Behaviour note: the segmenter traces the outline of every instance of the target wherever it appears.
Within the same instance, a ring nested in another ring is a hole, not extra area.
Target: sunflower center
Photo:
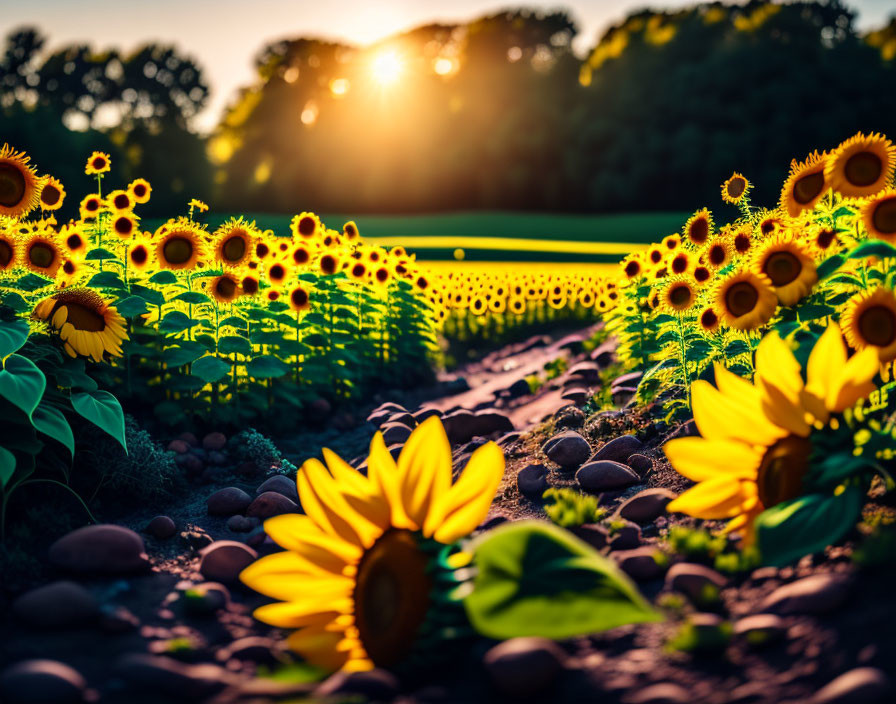
[[[77,302],[64,302],[60,301],[55,307],[49,319],[51,320],[57,309],[64,306],[68,309],[67,322],[71,324],[76,330],[90,332],[101,332],[106,328],[104,316],[86,304]]]
[[[72,250],[76,250],[80,248],[83,244],[83,240],[79,234],[71,234],[66,240],[66,246]]]
[[[189,240],[183,237],[171,237],[165,244],[163,248],[163,254],[167,262],[174,264],[183,264],[189,261],[193,254],[193,245]]]
[[[216,283],[215,290],[218,295],[223,298],[230,298],[235,294],[237,287],[236,282],[228,277],[221,277]]]
[[[687,257],[679,255],[673,259],[671,266],[672,271],[677,274],[680,274],[687,270],[688,262]]]
[[[694,273],[694,277],[696,281],[700,283],[704,282],[708,280],[710,276],[709,270],[705,267],[700,267],[695,268]]]
[[[794,435],[789,435],[770,446],[765,452],[758,471],[757,484],[759,499],[766,509],[800,495],[803,478],[809,467],[809,462],[812,446],[808,439]]]
[[[365,268],[363,264],[358,263],[353,266],[352,271],[353,276],[357,278],[361,278],[365,273]]]
[[[640,269],[640,265],[635,261],[630,261],[625,268],[625,274],[629,277],[635,276],[639,273]]]
[[[815,199],[821,192],[824,186],[824,177],[823,172],[816,172],[797,179],[793,187],[793,196],[797,203],[804,205]]]
[[[376,273],[376,277],[379,282],[384,283],[388,278],[388,271],[383,268],[379,268]]]
[[[315,222],[313,218],[305,216],[299,221],[298,230],[300,234],[307,237],[313,234],[315,230]]]
[[[708,237],[709,229],[708,223],[706,219],[701,218],[693,222],[689,231],[689,236],[691,240],[698,243],[703,241]]]
[[[736,198],[740,197],[744,193],[746,186],[746,180],[740,177],[737,177],[730,180],[727,187],[728,193],[731,197]]]
[[[872,221],[875,228],[878,232],[889,234],[896,234],[896,196],[882,201],[875,207],[872,217]]]
[[[751,241],[749,236],[744,234],[738,234],[734,239],[734,247],[738,253],[743,253],[749,250]]]
[[[708,330],[714,328],[718,324],[719,320],[715,312],[711,309],[707,309],[702,314],[700,318],[701,326]]]
[[[862,337],[870,345],[881,347],[886,347],[896,341],[896,315],[886,306],[875,305],[868,308],[860,314],[858,321],[858,328]]]
[[[715,244],[710,250],[709,255],[709,262],[715,266],[720,266],[725,262],[726,254],[724,247]]]
[[[269,274],[270,278],[275,281],[280,281],[285,277],[286,273],[284,268],[280,264],[276,264],[270,268]]]
[[[354,596],[356,623],[363,647],[376,665],[388,667],[399,662],[412,647],[430,606],[430,595],[433,585],[431,577],[427,574],[428,559],[418,546],[412,533],[404,530],[389,530],[364,555],[359,567]]]
[[[133,188],[133,193],[137,198],[141,198],[145,196],[147,191],[145,185],[141,184],[136,184]]]
[[[744,281],[740,281],[731,286],[725,295],[725,304],[728,311],[735,317],[740,317],[753,311],[757,304],[759,299],[759,292],[751,283]]]
[[[28,254],[30,263],[39,268],[49,268],[55,262],[55,251],[49,245],[42,243],[35,243],[29,250]]]
[[[672,288],[669,295],[669,300],[672,305],[677,307],[682,306],[686,306],[690,303],[692,295],[690,288],[686,285],[682,284]]]
[[[114,199],[114,205],[117,209],[121,210],[125,210],[129,207],[130,203],[129,197],[125,194],[118,194]]]
[[[766,261],[763,271],[769,278],[774,286],[778,287],[786,285],[797,279],[801,272],[802,266],[799,258],[790,252],[784,251],[779,251],[771,254]]]
[[[26,183],[24,174],[17,168],[13,165],[8,163],[0,163],[0,206],[11,208],[16,206],[21,202],[25,195],[26,189]]]
[[[121,217],[116,220],[114,224],[114,228],[117,234],[122,235],[129,235],[133,229],[133,223],[128,217]]]
[[[834,230],[826,229],[819,232],[816,238],[816,243],[819,248],[824,249],[829,248],[836,238],[836,234]],[[896,224],[894,224],[894,229],[896,229]]]
[[[45,205],[52,206],[58,203],[60,198],[61,194],[58,188],[51,184],[47,184],[43,189],[41,193],[41,200]]]
[[[291,300],[294,305],[298,307],[302,307],[306,305],[309,299],[308,294],[304,289],[299,288],[295,290],[291,293]]]
[[[141,245],[134,249],[131,254],[131,261],[138,265],[142,265],[147,261],[148,257],[148,253],[145,247]]]
[[[224,259],[231,262],[240,260],[244,255],[247,249],[245,239],[240,235],[234,235],[224,242],[222,249]]]
[[[251,295],[256,293],[258,290],[258,282],[254,279],[250,277],[247,277],[243,279],[242,285],[245,292]]]
[[[856,186],[869,186],[876,182],[881,176],[883,171],[883,164],[880,158],[875,153],[864,151],[855,154],[848,159],[844,167],[844,175],[849,183]]]
[[[0,239],[0,267],[7,267],[12,260],[14,252],[11,246],[7,241]]]
[[[335,258],[330,255],[325,255],[321,260],[321,270],[326,274],[333,274],[336,270],[336,262]]]

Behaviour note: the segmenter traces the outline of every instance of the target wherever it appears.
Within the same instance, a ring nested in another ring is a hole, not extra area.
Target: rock
[[[517,476],[517,482],[520,493],[529,498],[535,499],[540,498],[549,485],[547,479],[547,470],[542,464],[535,464],[527,466],[520,470]]]
[[[639,483],[640,479],[637,474],[624,464],[612,461],[595,461],[584,465],[576,473],[576,480],[585,491],[596,493],[607,491],[619,490]]]
[[[646,476],[653,468],[653,461],[648,457],[642,454],[636,453],[629,456],[625,463],[642,477]]]
[[[699,604],[713,602],[718,599],[719,592],[727,583],[727,578],[711,568],[695,563],[681,562],[672,566],[667,573],[665,585],[667,589],[681,593],[688,597],[693,602]]]
[[[778,588],[765,599],[758,611],[780,614],[813,614],[831,611],[843,604],[848,595],[852,581],[850,575],[826,573],[809,576]]]
[[[219,490],[212,494],[207,500],[207,510],[209,515],[225,517],[244,513],[249,507],[253,500],[248,493],[237,487],[228,487]]]
[[[577,406],[583,406],[590,396],[586,389],[578,387],[574,387],[566,390],[560,395],[562,399],[569,401]]]
[[[513,431],[504,434],[495,441],[501,447],[507,447],[515,443],[521,437],[521,433],[518,431]]]
[[[271,491],[281,494],[298,504],[299,500],[296,481],[286,476],[278,474],[267,479],[257,488],[256,495]]]
[[[144,693],[148,692],[176,700],[197,702],[202,701],[220,692],[234,681],[234,676],[223,668],[213,664],[203,664],[187,665],[169,657],[157,656],[141,653],[132,653],[121,657],[115,668],[115,673],[132,687]]]
[[[665,569],[663,565],[656,560],[657,550],[651,546],[645,546],[630,550],[618,551],[611,553],[621,569],[633,579],[637,581],[647,581],[658,579],[663,573]]]
[[[580,409],[573,405],[571,405],[560,409],[555,415],[555,428],[560,429],[574,429],[581,428],[585,422],[585,415]]]
[[[870,667],[860,667],[849,671],[841,675],[830,682],[815,694],[811,700],[811,704],[861,704],[877,702],[893,701],[887,696],[891,694],[892,684],[887,674],[878,668]]]
[[[153,518],[145,528],[145,532],[150,535],[159,540],[166,540],[174,536],[177,531],[176,523],[168,516],[161,515]]]
[[[391,422],[381,426],[380,430],[383,434],[383,439],[387,446],[392,445],[397,443],[404,444],[408,439],[412,433],[412,429],[403,423],[395,423]]]
[[[376,409],[367,416],[367,421],[376,427],[382,426],[391,417],[392,413],[389,409]]]
[[[530,392],[530,387],[528,381],[524,378],[515,381],[504,390],[508,393],[509,398],[513,399],[528,395]]]
[[[592,547],[599,550],[605,547],[610,541],[609,531],[601,525],[595,524],[582,524],[584,525],[574,527],[570,529],[572,533]]]
[[[495,688],[503,694],[512,697],[530,697],[548,689],[558,677],[566,658],[564,651],[552,640],[536,637],[519,637],[502,642],[488,650],[483,659],[484,666]]]
[[[263,520],[275,516],[288,513],[296,513],[300,512],[299,506],[293,501],[282,494],[272,491],[266,491],[255,498],[248,507],[246,514],[249,517],[255,517]]]
[[[615,354],[618,344],[616,340],[611,338],[601,344],[590,353],[590,359],[596,363],[598,367],[602,369],[611,365],[615,358]]]
[[[617,387],[632,387],[636,388],[644,373],[637,371],[618,376],[613,381],[611,386],[614,390]]]
[[[204,468],[204,462],[197,456],[191,453],[188,453],[176,456],[175,461],[178,466],[184,469],[187,473],[192,475],[199,474]]]
[[[421,423],[428,418],[432,416],[440,416],[441,414],[439,410],[435,408],[428,407],[426,408],[422,408],[413,414],[413,416],[417,424]]]
[[[183,454],[188,453],[191,447],[188,443],[184,441],[179,439],[175,439],[170,442],[167,447],[167,450],[174,452],[178,454]]]
[[[466,410],[458,410],[443,416],[442,421],[449,440],[452,444],[460,444],[468,441],[473,437],[475,424],[473,413]]]
[[[215,582],[205,582],[185,588],[179,599],[186,613],[196,616],[208,616],[228,607],[230,601],[230,593],[225,585]]]
[[[626,698],[626,704],[687,704],[693,700],[692,694],[680,685],[670,682],[664,682],[650,685],[638,690]]]
[[[621,463],[626,463],[630,456],[638,452],[642,449],[643,445],[639,439],[633,435],[626,435],[614,438],[599,448],[589,460],[591,462],[606,460]]]
[[[773,614],[756,614],[739,619],[734,625],[733,632],[735,636],[742,639],[751,646],[758,647],[782,638],[786,631],[785,626],[781,618]]]
[[[228,583],[234,583],[238,581],[239,573],[255,561],[258,556],[256,551],[240,542],[223,540],[214,542],[201,551],[200,572],[207,580]]]
[[[181,541],[187,545],[191,549],[195,551],[199,551],[209,545],[213,542],[212,538],[206,533],[200,529],[182,531],[180,534]]]
[[[397,678],[391,673],[381,668],[362,672],[338,672],[332,675],[319,685],[313,694],[318,697],[337,697],[341,702],[346,696],[355,697],[362,697],[366,700],[383,702],[392,701],[399,692],[399,684]]]
[[[87,683],[81,674],[66,664],[57,661],[36,659],[22,661],[5,669],[0,675],[0,700],[9,704],[78,704],[87,700]]]
[[[226,447],[227,439],[223,433],[219,432],[212,432],[205,435],[202,440],[202,448],[208,451],[221,451]]]
[[[140,619],[124,606],[106,605],[101,608],[99,623],[101,628],[108,633],[117,634],[126,633],[136,630],[140,625]]]
[[[598,365],[591,361],[582,361],[569,368],[568,372],[568,376],[575,377],[588,383],[596,383],[600,381],[599,370]]]
[[[639,523],[650,523],[665,512],[666,505],[677,496],[673,491],[660,488],[654,488],[641,491],[625,501],[618,509],[617,514],[622,518]]]
[[[30,625],[48,628],[63,628],[81,626],[95,621],[99,613],[97,602],[85,588],[71,581],[57,581],[28,591],[13,602],[12,611],[20,619]]]
[[[629,550],[639,547],[641,543],[641,530],[639,526],[631,522],[625,521],[623,525],[615,528],[610,534],[609,546],[611,550]]]
[[[388,420],[389,424],[398,423],[405,425],[410,428],[414,428],[417,424],[417,421],[415,420],[413,415],[407,412],[398,412],[391,415]]]
[[[510,516],[499,510],[493,510],[488,513],[486,517],[477,528],[477,530],[484,531],[492,530],[496,527],[512,520]]]
[[[568,430],[555,435],[543,445],[542,450],[551,461],[568,470],[578,468],[590,455],[590,446],[583,436],[573,430]]]
[[[283,649],[274,639],[255,636],[249,636],[237,640],[218,652],[216,657],[220,661],[226,661],[232,659],[270,665],[280,662],[283,656]]]
[[[216,466],[222,466],[228,463],[228,459],[227,455],[220,451],[213,450],[213,451],[208,452],[207,458],[209,463]]]
[[[511,432],[515,430],[514,426],[507,415],[499,411],[491,409],[492,410],[481,410],[474,413],[473,424],[474,436],[480,436],[484,437],[492,435],[494,433],[504,433]]]
[[[73,531],[55,541],[49,549],[49,560],[52,565],[63,570],[81,574],[125,574],[141,572],[150,567],[142,538],[135,532],[125,527],[108,524],[99,524],[84,527]]]
[[[194,447],[198,446],[199,442],[195,434],[191,432],[183,432],[177,436],[177,439],[186,442],[189,446]]]
[[[228,529],[233,532],[242,533],[248,533],[262,525],[260,519],[252,517],[247,517],[239,515],[234,515],[229,518],[226,524]]]

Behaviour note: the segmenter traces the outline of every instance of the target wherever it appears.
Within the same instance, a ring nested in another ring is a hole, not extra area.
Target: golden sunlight
[[[395,50],[387,50],[376,55],[373,59],[371,67],[372,76],[381,85],[390,85],[397,82],[404,70],[404,62]]]

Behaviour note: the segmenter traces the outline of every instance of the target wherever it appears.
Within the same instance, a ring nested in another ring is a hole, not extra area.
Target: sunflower
[[[290,224],[291,231],[294,239],[308,240],[313,238],[318,235],[321,229],[321,223],[319,217],[313,213],[307,212],[303,212],[293,217]]]
[[[374,282],[379,285],[383,286],[389,283],[392,277],[392,272],[388,266],[384,264],[377,267],[371,270],[371,275]]]
[[[65,259],[58,271],[56,279],[58,288],[64,288],[69,287],[74,283],[79,282],[84,277],[91,273],[92,269],[87,265],[83,257],[75,256]]]
[[[128,266],[138,271],[144,271],[154,266],[155,262],[155,251],[150,237],[147,233],[142,235],[138,234],[128,245],[126,259]]]
[[[64,246],[70,254],[80,256],[86,253],[87,247],[87,239],[85,235],[83,226],[79,224],[69,223],[61,227],[59,232],[58,241],[62,242]]]
[[[508,310],[515,315],[522,315],[526,309],[526,302],[524,298],[518,297],[513,297],[508,300]],[[600,299],[598,303],[603,303],[606,305],[605,299]]]
[[[454,624],[437,621],[452,603],[443,585],[450,569],[470,559],[464,552],[447,559],[447,566],[433,557],[472,532],[486,516],[504,471],[503,453],[493,441],[477,449],[456,482],[452,482],[451,448],[440,420],[431,416],[414,430],[395,463],[378,431],[371,442],[367,475],[360,474],[329,450],[323,451],[327,467],[317,460],[308,460],[299,471],[297,481],[300,499],[306,514],[286,514],[265,521],[265,532],[286,551],[267,556],[245,569],[239,577],[246,585],[272,598],[288,600],[261,607],[254,612],[257,619],[280,628],[299,628],[287,642],[310,663],[329,669],[361,670],[398,665],[436,635],[435,629]]]
[[[667,260],[667,265],[669,270],[672,274],[679,275],[683,274],[688,271],[692,264],[691,256],[686,250],[680,250],[673,253]]]
[[[349,260],[350,264],[348,270],[349,279],[356,281],[364,281],[367,277],[367,268],[365,263],[361,261],[357,261]]]
[[[767,214],[759,220],[758,227],[759,233],[764,237],[768,237],[781,230],[783,226],[783,224],[780,218],[773,214]]]
[[[812,447],[808,434],[813,424],[827,424],[830,413],[840,413],[875,389],[870,381],[877,371],[876,355],[860,353],[847,360],[847,350],[837,324],[831,324],[815,345],[809,357],[806,385],[801,377],[799,363],[776,332],[765,336],[756,352],[756,385],[715,364],[716,388],[702,379],[691,384],[692,409],[700,437],[672,439],[663,448],[674,470],[698,483],[667,505],[667,510],[710,520],[731,519],[726,530],[744,529],[747,542],[752,541],[753,523],[761,511],[800,495],[804,475],[808,471]]]
[[[873,195],[886,188],[896,167],[896,147],[883,135],[873,133],[867,136],[860,132],[844,142],[832,153],[827,162],[825,176],[832,188],[845,197],[865,197]]]
[[[715,332],[720,327],[720,319],[713,307],[709,306],[702,310],[698,317],[698,323],[703,331],[709,333]]]
[[[861,217],[867,231],[870,236],[887,241],[891,243],[896,243],[896,189],[889,189],[869,200],[862,206]]]
[[[662,264],[665,257],[663,246],[654,244],[649,247],[646,254],[646,261],[652,266],[658,266]]]
[[[81,202],[79,207],[80,213],[80,218],[84,220],[95,217],[101,212],[103,203],[101,198],[96,194],[92,194],[85,197]]]
[[[213,299],[219,303],[232,303],[240,294],[240,284],[236,277],[228,272],[209,279],[206,285],[208,293]]]
[[[40,207],[44,210],[51,211],[59,209],[62,205],[66,194],[63,184],[57,179],[53,177],[46,177],[43,187],[40,193]]]
[[[132,210],[134,205],[134,201],[131,195],[128,191],[119,189],[113,191],[107,196],[106,201],[109,210],[115,213],[126,213]]]
[[[487,309],[487,303],[484,297],[477,293],[476,295],[472,296],[468,306],[471,313],[477,316],[483,315]]]
[[[709,268],[717,270],[723,268],[730,262],[734,254],[734,248],[730,241],[726,238],[717,236],[707,243],[703,252],[702,260]]]
[[[633,280],[642,274],[644,269],[642,257],[641,257],[640,253],[635,252],[635,253],[630,254],[622,260],[621,264],[623,276],[629,280]]]
[[[289,292],[289,305],[291,309],[297,312],[308,310],[311,304],[309,290],[303,285],[300,284],[293,287]]]
[[[188,221],[183,219],[179,219],[175,221],[167,223],[162,233],[156,232],[156,247],[155,252],[157,261],[162,268],[174,270],[180,270],[193,269],[204,256],[205,252],[200,230]]]
[[[343,234],[348,240],[352,240],[361,237],[357,226],[354,221],[350,221],[345,223],[343,227]]]
[[[109,171],[111,166],[110,156],[105,152],[94,151],[88,159],[85,168],[85,174],[90,175],[100,175]]]
[[[681,245],[681,236],[678,234],[673,234],[667,236],[663,238],[662,243],[669,251],[673,251],[678,249]]]
[[[53,237],[46,231],[38,231],[26,239],[21,251],[21,263],[30,270],[51,279],[55,277],[57,271],[63,262],[62,254]]]
[[[780,303],[784,305],[792,305],[809,293],[818,279],[814,261],[804,247],[789,237],[777,236],[761,247],[753,259],[752,268],[755,273],[762,274],[768,278]]]
[[[426,291],[430,284],[426,276],[422,274],[418,274],[415,279],[414,284],[417,289],[421,291]]]
[[[302,267],[308,264],[311,259],[312,254],[308,245],[304,243],[297,244],[291,254],[292,258],[296,265]]]
[[[251,256],[256,238],[258,233],[252,224],[245,222],[241,217],[228,219],[213,233],[212,239],[215,243],[215,260],[226,266],[239,266]]]
[[[134,202],[142,204],[148,202],[151,195],[152,189],[148,181],[142,178],[138,178],[129,184],[128,189],[127,189]]]
[[[105,354],[113,357],[122,355],[121,343],[128,338],[125,329],[125,319],[97,293],[89,289],[79,289],[67,289],[56,293],[40,302],[34,309],[34,317],[48,322],[50,327],[58,331],[66,352],[73,358],[79,355],[92,358],[96,362],[102,362]]]
[[[752,184],[740,173],[735,172],[721,185],[721,194],[724,201],[733,204],[739,204],[747,197]]]
[[[129,239],[137,230],[137,221],[133,214],[127,211],[116,214],[112,217],[111,226],[111,230],[114,234],[123,239]]]
[[[274,286],[283,286],[291,275],[292,271],[288,263],[277,259],[271,259],[268,263],[266,270],[267,277],[270,283]]]
[[[595,297],[594,292],[590,290],[583,290],[579,292],[578,299],[578,303],[582,306],[586,308],[590,308],[594,305]]]
[[[840,316],[846,338],[851,347],[860,350],[868,348],[876,349],[880,362],[888,362],[896,359],[896,296],[891,289],[879,287],[871,291],[861,293],[851,298],[846,304]]]
[[[331,253],[327,253],[320,257],[318,264],[321,273],[325,275],[332,275],[339,271],[340,267],[340,261],[339,257]]]
[[[734,249],[738,254],[745,254],[750,250],[753,244],[752,232],[749,226],[737,229],[731,237],[731,242]]]
[[[699,246],[704,244],[712,233],[713,229],[712,217],[710,212],[705,208],[693,214],[685,225],[684,232],[689,241],[695,245]]]
[[[250,274],[244,276],[240,282],[240,286],[242,294],[248,296],[253,296],[257,294],[260,287],[258,278],[255,276]]]
[[[30,158],[23,152],[18,152],[5,143],[0,150],[0,216],[15,218],[23,217],[40,204],[40,196],[43,186],[43,179],[38,177],[33,167],[29,164]]]
[[[18,247],[16,239],[10,232],[6,232],[0,231],[0,271],[4,272],[10,270],[17,264],[18,256]]]
[[[695,288],[690,281],[682,277],[671,280],[663,289],[661,295],[661,305],[665,308],[680,313],[689,309],[694,305],[697,295]]]
[[[765,275],[748,270],[742,270],[727,277],[721,282],[714,297],[716,310],[720,318],[730,327],[743,330],[759,328],[770,320],[776,309],[777,298],[769,280]]]
[[[708,267],[701,265],[699,265],[694,267],[692,274],[694,280],[699,286],[705,284],[711,279],[712,274]]]
[[[815,151],[803,162],[792,162],[789,174],[782,188],[780,199],[780,206],[792,217],[797,217],[802,211],[812,209],[829,189],[830,185],[825,175],[828,159],[828,154]]]

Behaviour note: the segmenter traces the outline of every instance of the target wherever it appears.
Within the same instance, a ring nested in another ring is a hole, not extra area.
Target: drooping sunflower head
[[[94,151],[88,159],[85,166],[85,175],[100,175],[109,171],[111,167],[111,161],[108,154],[100,151]]]
[[[142,178],[138,178],[129,184],[128,191],[134,201],[134,202],[142,204],[148,202],[150,198],[152,190],[151,186],[147,180]]]
[[[896,243],[896,189],[888,189],[867,201],[862,207],[861,214],[862,221],[869,236],[887,241],[891,243]]]
[[[781,305],[792,305],[809,293],[818,279],[813,258],[804,246],[788,236],[777,236],[761,246],[753,257],[752,268],[755,273],[763,274],[770,282]]]
[[[20,250],[21,254],[21,264],[37,274],[53,279],[63,262],[63,257],[52,230],[38,229],[26,239]]]
[[[240,284],[239,280],[235,274],[226,272],[217,276],[208,279],[206,285],[208,295],[219,303],[231,303],[239,297],[240,293]]]
[[[127,213],[133,209],[135,202],[130,192],[126,190],[119,189],[111,192],[106,199],[106,203],[109,210],[113,213]]]
[[[708,209],[703,209],[696,212],[687,222],[684,229],[684,234],[691,243],[696,246],[702,246],[708,239],[713,231],[713,223],[711,214]]]
[[[722,236],[716,236],[707,243],[702,254],[702,261],[710,268],[714,270],[721,269],[731,262],[734,252],[734,248],[729,239]]]
[[[722,198],[725,202],[733,204],[738,204],[748,197],[751,184],[748,179],[738,172],[734,172],[721,186],[721,192]]]
[[[165,224],[155,234],[156,246],[155,255],[160,267],[173,270],[186,270],[196,268],[200,261],[205,259],[205,247],[201,229],[183,217]]]
[[[53,211],[59,209],[63,204],[66,193],[63,184],[56,178],[49,176],[45,180],[40,193],[40,206],[42,210]]]
[[[294,216],[291,222],[290,227],[294,240],[310,240],[320,234],[322,227],[319,217],[315,214],[310,212],[302,212],[301,214]]]
[[[95,291],[84,288],[67,288],[54,294],[40,302],[35,308],[33,314],[35,318],[47,321],[51,328],[56,330],[64,344],[65,351],[72,357],[82,356],[90,358],[97,362],[103,361],[104,355],[113,356],[122,356],[121,344],[127,337],[124,318]]]
[[[833,189],[846,197],[866,197],[876,194],[888,186],[896,168],[896,148],[888,138],[876,133],[866,135],[860,132],[837,147],[827,160],[825,171],[825,177]]]
[[[26,215],[40,204],[40,195],[45,181],[38,177],[34,168],[30,164],[30,158],[23,152],[18,152],[5,143],[0,150],[0,215],[13,218],[20,218]]]
[[[695,304],[697,297],[696,289],[692,282],[684,277],[671,279],[665,286],[662,291],[661,298],[661,303],[664,308],[680,313],[689,310]]]
[[[809,210],[813,208],[829,189],[830,185],[825,174],[829,155],[825,152],[819,153],[815,151],[807,159],[801,162],[792,161],[789,174],[783,186],[780,198],[780,205],[791,217],[795,217],[805,210]]]
[[[742,330],[750,330],[758,328],[767,323],[774,313],[777,305],[777,297],[769,279],[764,274],[749,270],[743,270],[734,273],[723,280],[719,286],[714,297],[715,309],[721,320],[731,327]]]
[[[850,346],[858,350],[871,347],[876,349],[881,362],[888,362],[896,359],[896,296],[890,288],[879,287],[874,290],[858,294],[848,301],[841,315],[841,322],[846,339]]]
[[[79,207],[80,217],[82,220],[86,220],[97,217],[102,212],[103,206],[103,200],[96,194],[90,194],[82,200]]]
[[[258,234],[259,234],[253,223],[245,222],[241,217],[228,219],[213,233],[214,251],[216,261],[225,266],[238,266],[247,260],[252,254]]]

